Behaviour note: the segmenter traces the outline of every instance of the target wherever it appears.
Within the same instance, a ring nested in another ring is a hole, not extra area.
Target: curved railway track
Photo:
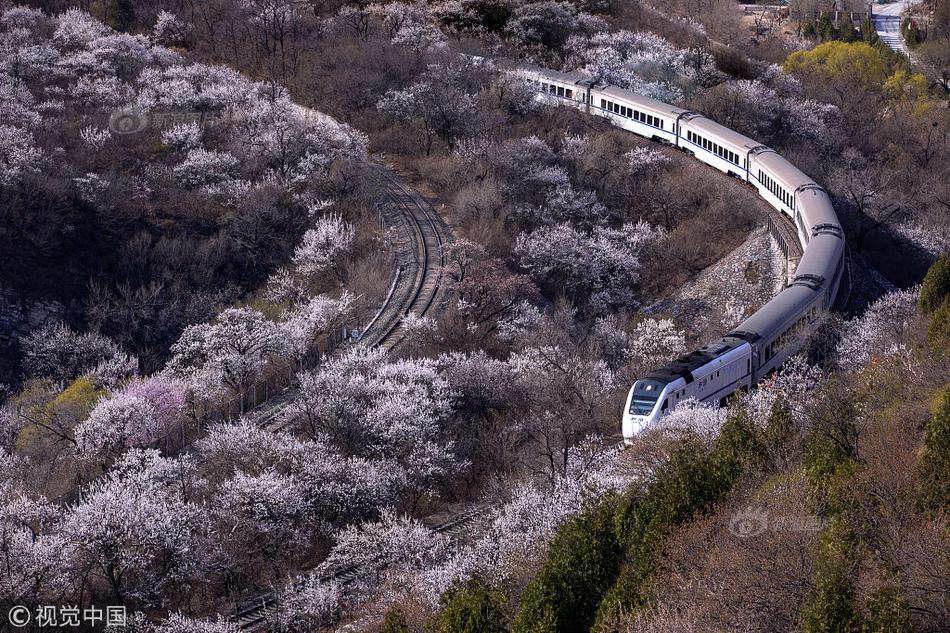
[[[381,193],[379,204],[390,230],[398,234],[394,240],[396,267],[388,293],[380,308],[366,327],[360,339],[367,346],[389,350],[396,348],[404,337],[401,327],[403,318],[411,313],[421,317],[429,314],[439,299],[445,258],[443,249],[447,239],[445,229],[431,205],[418,193],[405,184],[385,166],[375,165],[372,173]],[[268,630],[268,617],[277,603],[277,594],[273,591],[267,591],[246,602],[231,616],[241,630],[263,632]],[[362,566],[351,565],[328,571],[319,577],[324,582],[334,581],[345,585],[379,570],[379,566]],[[467,511],[432,527],[432,531],[453,537],[484,512],[484,508]],[[258,414],[257,424],[264,428],[278,428],[282,426],[280,413],[287,401],[286,396]]]
[[[268,621],[278,603],[278,595],[273,591],[267,591],[248,601],[236,611],[232,619],[238,626],[240,630],[261,633],[268,631]],[[319,576],[320,582],[335,582],[345,586],[369,575],[382,571],[387,566],[383,560],[377,563],[346,565],[327,571]],[[488,507],[476,507],[454,516],[430,528],[433,533],[443,535],[454,540],[465,534],[465,528],[488,511]]]
[[[391,218],[396,217],[401,225],[405,227],[408,241],[398,244],[396,275],[388,296],[374,318],[366,328],[361,339],[364,344],[389,350],[395,348],[402,340],[401,323],[403,318],[411,313],[421,317],[427,315],[436,301],[440,291],[444,259],[444,230],[431,207],[420,194],[409,188],[388,170],[380,169],[377,173],[377,180],[385,198],[379,203],[386,208],[382,211]]]

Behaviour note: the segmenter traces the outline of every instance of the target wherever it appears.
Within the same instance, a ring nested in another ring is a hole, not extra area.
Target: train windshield
[[[651,413],[666,383],[654,380],[638,380],[634,385],[629,412],[632,415],[647,415]]]

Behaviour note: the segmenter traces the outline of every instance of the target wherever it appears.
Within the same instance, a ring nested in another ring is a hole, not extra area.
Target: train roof
[[[756,164],[766,171],[772,178],[792,191],[804,185],[814,184],[814,180],[805,174],[779,154],[773,151],[759,154],[755,156],[755,160]]]
[[[692,129],[698,132],[705,133],[714,138],[716,142],[720,141],[731,144],[740,151],[764,146],[760,143],[734,131],[700,114],[694,114],[686,118],[682,123],[683,127]]]
[[[797,193],[797,207],[804,217],[805,223],[810,232],[815,226],[828,225],[840,227],[840,222],[835,212],[827,192],[816,186],[810,188],[800,189]]]
[[[787,324],[797,319],[808,303],[814,299],[817,289],[808,284],[792,284],[777,295],[764,306],[730,332],[727,336],[740,338],[754,344],[759,340],[767,339],[784,330]]]
[[[549,69],[535,68],[530,68],[534,72],[538,72],[539,75],[553,81],[569,84],[577,84],[582,81],[590,79],[587,75],[576,71],[564,72]]]
[[[840,232],[830,231],[817,233],[812,236],[796,269],[796,278],[808,276],[815,277],[820,277],[826,282],[833,277],[844,248],[844,241]]]
[[[644,96],[638,94],[614,85],[603,85],[596,88],[598,94],[611,97],[622,100],[632,105],[664,114],[668,116],[675,117],[688,111],[684,109]]]
[[[744,345],[745,341],[741,339],[727,336],[727,337],[715,340],[694,351],[680,357],[644,376],[644,379],[658,380],[668,383],[682,377],[688,383],[693,381],[692,372],[730,351]]]

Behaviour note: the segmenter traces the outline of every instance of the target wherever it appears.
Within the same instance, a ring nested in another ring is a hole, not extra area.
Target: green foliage
[[[382,622],[379,633],[410,633],[405,617],[401,609],[396,605],[392,605],[387,611]]]
[[[860,31],[854,28],[850,22],[845,22],[841,27],[839,34],[839,39],[845,43],[862,41],[862,35]]]
[[[440,599],[440,611],[435,617],[429,628],[432,633],[505,633],[507,629],[507,618],[504,607],[506,598],[503,593],[493,589],[478,579],[473,579],[464,586],[447,591]]]
[[[765,452],[761,440],[749,420],[742,413],[732,415],[726,423],[708,456],[697,446],[688,444],[674,453],[656,481],[642,498],[628,501],[617,513],[618,540],[624,545],[625,561],[618,580],[604,597],[598,609],[597,623],[604,626],[621,611],[641,606],[646,598],[647,585],[656,567],[656,560],[665,540],[675,527],[710,509],[725,497],[742,474],[763,458]]]
[[[806,19],[801,26],[801,35],[807,38],[811,38],[815,37],[817,33],[815,23],[810,19]]]
[[[909,605],[907,601],[896,587],[888,585],[874,592],[868,600],[867,605],[870,615],[861,623],[861,633],[909,633],[913,630],[910,616]]]
[[[920,31],[917,23],[907,16],[902,21],[900,30],[904,40],[909,47],[912,48],[916,47],[922,40]]]
[[[513,628],[514,633],[566,633],[587,631],[590,627],[600,598],[617,577],[622,551],[614,531],[614,499],[608,498],[580,515],[558,530],[551,542],[544,562],[538,574],[525,589]]]
[[[790,410],[787,403],[783,400],[778,400],[773,406],[765,426],[762,440],[765,446],[769,448],[777,448],[783,445],[791,438],[793,431],[793,424]]]
[[[874,45],[879,39],[879,37],[870,18],[866,18],[861,26],[861,34],[863,42]]]
[[[944,253],[932,264],[922,284],[918,304],[919,311],[924,314],[929,314],[935,311],[950,295],[950,258]]]
[[[87,417],[98,400],[108,394],[108,390],[96,388],[88,378],[81,376],[68,385],[47,407],[45,413],[50,418],[54,417],[69,419],[77,422]]]
[[[950,384],[938,394],[933,406],[933,414],[925,432],[923,452],[918,473],[919,500],[924,509],[933,510],[941,508],[950,508]]]
[[[928,342],[932,350],[936,353],[943,353],[950,352],[950,298],[944,300],[940,307],[933,314],[928,329]]]
[[[805,442],[803,465],[807,483],[813,500],[827,501],[829,505],[825,510],[833,514],[847,505],[847,484],[857,467],[858,436],[856,420],[859,416],[859,403],[851,396],[828,405],[825,409],[825,413],[816,420]]]
[[[833,23],[828,13],[827,12],[823,12],[820,17],[816,29],[817,33],[822,42],[834,39],[835,32]]]
[[[823,534],[821,546],[815,564],[815,570],[812,580],[812,586],[802,611],[802,632],[807,633],[851,633],[859,620],[854,605],[855,588],[854,579],[855,544],[852,534],[844,521],[840,518],[835,520]]]

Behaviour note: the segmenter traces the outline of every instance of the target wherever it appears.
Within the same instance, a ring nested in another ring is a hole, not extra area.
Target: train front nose
[[[646,425],[657,416],[657,402],[664,390],[666,383],[650,379],[642,379],[636,381],[629,391],[622,419],[622,431],[625,443],[629,444],[637,434],[641,432]]]
[[[625,444],[629,445],[633,443],[635,438],[643,429],[647,424],[649,420],[649,416],[627,414],[623,417],[622,432]]]

